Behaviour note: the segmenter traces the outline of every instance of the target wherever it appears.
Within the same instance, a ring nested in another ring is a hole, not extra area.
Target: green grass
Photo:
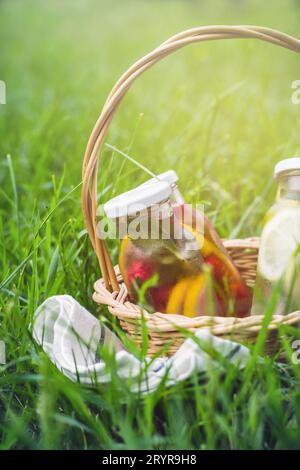
[[[198,25],[213,24],[259,24],[278,28],[299,37],[300,1],[274,0],[271,6],[258,1],[136,0],[95,1],[71,0],[46,2],[38,1],[0,1],[0,77],[7,85],[7,104],[0,107],[0,243],[1,247],[0,338],[6,342],[7,364],[0,368],[0,448],[124,449],[128,448],[243,449],[300,448],[300,368],[289,360],[284,366],[270,359],[258,365],[256,348],[247,370],[240,372],[230,365],[222,373],[213,371],[168,389],[161,387],[153,394],[143,397],[130,393],[128,385],[116,377],[112,363],[113,380],[111,385],[85,388],[63,377],[33,343],[28,332],[28,325],[37,306],[49,295],[69,293],[94,313],[100,314],[91,299],[93,281],[100,276],[96,260],[84,230],[80,204],[81,163],[87,139],[107,94],[122,72],[135,60],[178,31]],[[300,78],[299,57],[294,53],[252,40],[194,45],[171,56],[141,78],[126,98],[113,123],[107,141],[155,172],[175,168],[180,176],[181,188],[188,202],[204,202],[207,213],[223,237],[243,237],[260,234],[262,217],[274,198],[275,188],[271,183],[274,163],[281,158],[299,155],[300,107],[291,104],[291,83]],[[107,147],[101,157],[99,185],[106,199],[145,180],[148,175]],[[117,257],[117,243],[111,242],[111,251],[115,262]],[[290,344],[287,339],[282,346],[290,352]]]

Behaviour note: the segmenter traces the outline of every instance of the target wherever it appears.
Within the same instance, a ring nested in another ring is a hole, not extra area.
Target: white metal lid
[[[274,171],[274,177],[276,178],[281,174],[288,171],[299,170],[300,170],[300,157],[293,157],[295,158],[291,158],[280,161],[276,164]]]
[[[170,197],[172,191],[169,184],[160,180],[159,182],[151,183],[147,185],[143,185],[122,194],[112,199],[105,204],[104,205],[104,210],[107,216],[111,218],[115,218],[133,215],[138,212],[150,207],[155,204],[159,204]]]
[[[150,183],[155,183],[161,181],[163,181],[169,183],[169,185],[172,185],[178,182],[179,178],[177,174],[174,170],[169,170],[154,177],[145,182],[144,185],[146,185]]]

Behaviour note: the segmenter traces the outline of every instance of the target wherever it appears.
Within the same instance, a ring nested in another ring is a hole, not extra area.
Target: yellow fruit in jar
[[[200,293],[204,290],[205,284],[205,274],[201,274],[191,281],[189,287],[188,287],[184,303],[183,314],[188,317],[193,317],[196,315],[197,307],[198,302]]]
[[[190,279],[186,278],[185,278],[176,283],[176,284],[171,290],[168,301],[166,311],[165,313],[172,314],[182,314],[184,299],[189,286]]]

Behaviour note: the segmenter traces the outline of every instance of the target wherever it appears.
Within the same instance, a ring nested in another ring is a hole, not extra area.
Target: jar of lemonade
[[[284,314],[300,308],[300,260],[299,256],[300,240],[300,158],[291,158],[279,162],[275,167],[274,176],[278,181],[278,189],[276,202],[267,212],[261,238],[258,262],[257,277],[254,292],[254,296],[251,314],[263,314],[267,304],[274,292],[276,303],[273,314]]]
[[[131,298],[135,302],[138,298],[138,292],[142,285],[156,274],[158,284],[147,289],[147,301],[156,311],[181,314],[192,317],[196,315],[232,315],[243,316],[249,313],[251,298],[249,291],[229,256],[216,232],[202,212],[185,203],[177,185],[178,178],[175,172],[171,170],[149,181],[143,185],[108,202],[104,207],[107,216],[114,219],[119,228],[119,235],[122,239],[119,257],[119,266]],[[142,220],[146,225],[146,237],[131,233],[133,228]],[[159,222],[158,238],[154,238],[149,225],[157,225],[157,218]],[[138,214],[136,210],[141,204],[145,206],[143,213]],[[164,233],[163,226],[165,222],[171,229]],[[169,233],[169,240],[164,236]],[[123,232],[120,236],[120,227]]]
[[[148,281],[149,285],[144,293],[147,304],[160,312],[166,312],[168,308],[169,295],[173,287],[182,279],[194,278],[201,272],[203,261],[199,247],[199,243],[190,230],[182,224],[180,220],[176,219],[170,199],[172,191],[168,183],[161,181],[136,188],[113,199],[104,205],[104,211],[109,218],[114,219],[121,242],[119,257],[119,267],[130,296],[131,300],[137,301],[142,287]]]
[[[171,201],[175,216],[192,231],[199,244],[204,264],[207,265],[206,277],[202,269],[201,274],[191,281],[183,280],[177,287],[173,289],[169,304],[170,313],[180,310],[177,305],[181,305],[182,313],[188,316],[207,314],[208,310],[220,316],[234,315],[240,317],[247,316],[250,312],[252,297],[249,289],[246,285],[224,246],[218,234],[200,206],[196,207],[186,203],[178,185],[179,178],[175,170],[170,170],[149,180],[142,186],[159,181],[168,182],[172,190]],[[211,273],[211,282],[208,280]]]

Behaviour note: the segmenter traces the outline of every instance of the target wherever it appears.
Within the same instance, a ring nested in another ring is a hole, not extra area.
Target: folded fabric
[[[222,361],[214,359],[206,350],[213,351],[222,357],[230,359],[230,362],[241,368],[245,366],[249,357],[249,351],[246,347],[234,342],[216,337],[203,329],[196,330],[195,338],[188,338],[171,358],[147,358],[141,361],[132,354],[125,350],[124,346],[117,336],[90,313],[73,298],[67,295],[49,297],[35,312],[32,326],[33,338],[44,350],[55,365],[67,376],[72,380],[91,385],[98,383],[108,383],[112,379],[104,359],[99,356],[100,344],[114,356],[117,373],[120,378],[129,379],[132,391],[149,392],[156,389],[164,379],[166,387],[186,379],[196,372],[206,372],[210,367],[223,368]]]

